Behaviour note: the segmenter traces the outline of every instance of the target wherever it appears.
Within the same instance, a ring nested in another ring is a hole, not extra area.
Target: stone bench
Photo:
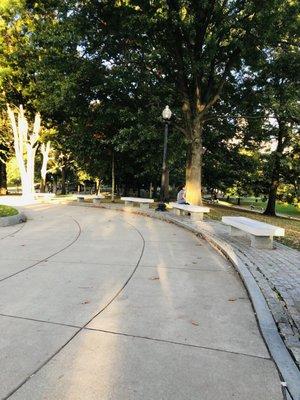
[[[98,205],[100,204],[102,199],[104,199],[104,196],[98,195],[99,196],[95,196],[93,199],[93,204]]]
[[[135,204],[133,203],[138,203],[140,206],[140,208],[149,209],[149,205],[152,203],[154,203],[154,200],[153,199],[145,198],[125,197],[121,197],[121,201],[125,201],[125,207],[131,207]]]
[[[56,199],[56,194],[54,193],[35,193],[34,195],[34,199],[42,203],[45,203],[50,202]]]
[[[251,240],[251,246],[260,249],[273,249],[273,236],[284,236],[285,232],[284,228],[279,227],[275,226],[255,220],[244,217],[226,216],[221,218],[223,223],[230,226],[230,232],[232,236],[240,236],[245,235],[245,233],[249,235]]]
[[[210,212],[210,208],[203,206],[189,205],[176,203],[171,201],[168,205],[172,207],[173,211],[176,215],[183,215],[190,214],[190,218],[193,220],[197,221],[199,220],[203,220],[203,215],[204,213],[208,213]]]
[[[88,195],[82,195],[78,194],[80,195],[75,196],[77,200],[77,202],[83,202],[87,199],[92,199],[93,203],[96,204],[100,204],[102,199],[105,197],[101,195],[96,196]]]
[[[56,196],[55,193],[40,193],[36,192],[34,195],[35,198],[40,199],[51,199],[55,197]]]
[[[84,202],[85,200],[85,196],[81,195],[78,195],[77,198],[77,202]]]

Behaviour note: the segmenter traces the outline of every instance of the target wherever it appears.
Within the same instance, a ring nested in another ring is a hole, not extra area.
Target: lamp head
[[[163,111],[162,114],[164,120],[170,120],[172,115],[172,113],[168,105],[167,105]]]

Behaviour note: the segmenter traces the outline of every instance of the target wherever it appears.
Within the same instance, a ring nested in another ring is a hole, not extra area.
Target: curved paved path
[[[233,268],[204,241],[176,226],[148,218],[101,209],[48,205],[27,206],[28,221],[23,227],[0,228],[0,399],[29,400],[53,399],[64,400],[224,400],[235,399],[278,400],[283,398],[278,373],[260,335],[252,308],[246,292]]]

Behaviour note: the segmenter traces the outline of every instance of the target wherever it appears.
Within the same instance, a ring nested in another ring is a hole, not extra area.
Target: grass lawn
[[[297,206],[293,206],[292,204],[282,203],[281,202],[276,204],[276,212],[280,214],[283,214],[300,218],[300,208]]]
[[[283,215],[298,217],[300,218],[300,210],[299,206],[294,206],[294,205],[278,201],[276,203],[276,212],[280,214],[285,214]],[[256,202],[254,197],[244,197],[246,198],[241,198],[241,202],[240,205],[244,207],[250,207],[251,205],[257,210],[265,209],[268,202],[264,202],[260,199]],[[237,199],[235,199],[231,198],[231,202],[226,204],[238,205],[237,204]]]
[[[211,212],[207,214],[208,218],[217,220],[221,220],[222,216],[244,216],[249,218],[254,219],[277,226],[281,227],[285,229],[285,236],[276,238],[276,240],[286,245],[294,248],[300,250],[300,221],[290,220],[285,218],[277,217],[271,217],[260,214],[255,213],[241,210],[233,210],[228,207],[224,207],[216,205],[209,205]]]
[[[0,217],[4,217],[11,216],[18,214],[18,212],[15,208],[8,206],[4,205],[0,205]]]

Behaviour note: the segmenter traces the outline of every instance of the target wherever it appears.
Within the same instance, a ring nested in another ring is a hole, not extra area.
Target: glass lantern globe
[[[164,120],[170,120],[172,115],[172,113],[168,105],[167,105],[163,111],[162,114]]]

